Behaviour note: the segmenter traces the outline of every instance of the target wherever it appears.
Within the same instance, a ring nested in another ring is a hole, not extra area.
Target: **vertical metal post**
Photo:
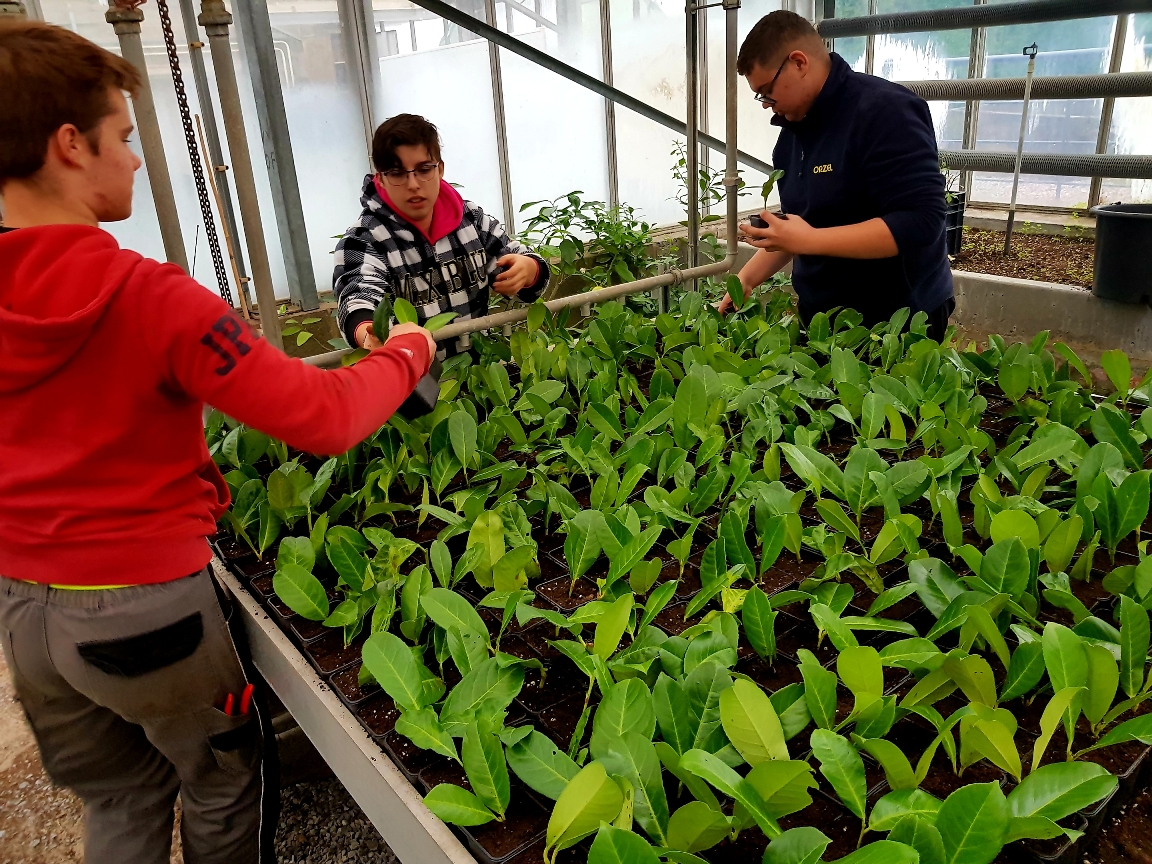
[[[222,0],[202,0],[198,21],[208,36],[232,165],[259,311],[260,326],[266,340],[278,349],[283,349],[281,331],[255,183],[229,37],[229,29],[232,19]]]
[[[209,170],[213,173],[216,187],[221,201],[221,213],[227,229],[233,238],[239,237],[230,188],[225,172],[225,165],[208,78],[202,52],[204,45],[198,38],[199,32],[193,0],[179,0],[185,35],[188,40],[189,58],[191,66],[211,163]],[[251,295],[241,247],[237,244],[234,250],[236,267],[241,283],[240,287],[251,306]]]
[[[1121,68],[1128,26],[1128,15],[1118,15],[1115,24],[1108,70],[1110,74],[1118,73]],[[1107,154],[1114,110],[1115,100],[1112,96],[1103,99],[1096,150],[1097,154]],[[1093,207],[1099,204],[1101,195],[1102,178],[1094,176],[1091,180],[1088,207]]]
[[[1035,60],[1038,46],[1034,43],[1024,49],[1024,54],[1029,57],[1027,72],[1017,153],[1015,163],[1011,196],[1008,213],[1003,254],[1007,256],[1010,250],[1018,188],[1030,101],[1030,92],[1035,66]]]
[[[689,0],[686,9],[686,130],[687,134],[686,151],[687,225],[687,268],[697,267],[699,236],[699,207],[698,160],[699,154],[698,131],[698,62],[699,58],[698,43],[699,29],[697,21],[698,10],[694,0]],[[691,291],[697,290],[696,280],[690,280],[685,288]]]
[[[710,133],[709,112],[709,76],[708,53],[708,12],[706,8],[698,13],[698,48],[699,52],[698,69],[698,97],[699,129],[705,133]],[[710,152],[707,144],[702,143],[700,147],[700,165],[706,170],[710,164]],[[708,214],[710,210],[709,201],[705,200],[702,204],[701,210],[702,214]]]
[[[26,4],[27,16],[33,20],[44,21],[46,20],[42,10],[40,0],[27,0]]]
[[[375,130],[375,83],[380,70],[376,47],[374,26],[370,26],[370,1],[366,10],[364,0],[337,0],[337,7],[347,58],[348,74],[353,80],[361,110],[361,116],[365,140],[365,153],[370,155],[372,138]]]
[[[835,18],[835,0],[816,0],[816,21],[817,25],[822,20]],[[824,40],[829,51],[835,51],[835,38]]]
[[[158,221],[167,260],[188,271],[186,252],[182,239],[180,223],[153,98],[140,36],[144,13],[138,8],[120,8],[111,3],[105,14],[106,21],[113,26],[119,40],[122,56],[139,70],[141,77],[141,87],[133,102],[133,109]]]
[[[267,0],[249,0],[235,4],[241,40],[250,59],[249,68],[276,218],[291,299],[306,311],[317,309],[319,304],[297,175],[273,40]]]
[[[986,51],[986,30],[982,28],[975,28],[971,31],[968,73],[968,78],[980,78],[984,76],[984,70]],[[980,104],[978,100],[970,100],[965,103],[965,108],[962,149],[969,150],[976,148]],[[972,171],[963,171],[961,178],[961,187],[971,198]],[[987,0],[973,0],[973,5],[983,5]]]
[[[737,76],[736,71],[739,0],[723,0],[725,15],[725,169],[724,184],[726,188],[726,259],[734,269],[737,250],[737,222],[739,187],[739,174],[737,164],[738,137],[737,118]]]
[[[619,186],[615,104],[612,100],[604,99],[609,205],[614,208],[619,205]],[[610,4],[610,0],[599,0],[600,27],[602,62],[602,79],[608,86],[614,86],[614,80]]]
[[[875,35],[871,34],[866,37],[865,56],[865,63],[864,70],[866,74],[873,75],[874,71],[875,47]],[[868,15],[873,15],[877,14],[877,0],[869,0]]]
[[[510,168],[508,160],[508,143],[499,46],[489,40],[488,45],[491,83],[497,143],[498,166],[500,178],[502,203],[504,214],[504,224],[509,234],[515,234],[515,215],[511,187]],[[488,26],[496,27],[495,0],[485,0],[485,19]]]

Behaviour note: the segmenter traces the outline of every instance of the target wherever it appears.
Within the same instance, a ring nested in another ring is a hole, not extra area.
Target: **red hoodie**
[[[254,336],[228,305],[178,269],[121,249],[108,232],[84,226],[45,226],[0,234],[0,576],[43,583],[77,585],[140,584],[168,581],[199,571],[211,558],[206,539],[229,504],[229,491],[206,448],[201,420],[204,402],[303,451],[327,454],[342,453],[385,423],[428,369],[428,350],[421,335],[399,337],[351,368],[325,372],[288,357]]]

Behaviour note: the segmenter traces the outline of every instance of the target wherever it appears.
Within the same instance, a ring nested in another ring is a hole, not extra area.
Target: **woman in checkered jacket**
[[[376,173],[365,177],[360,220],[337,242],[333,287],[338,303],[338,322],[348,342],[353,346],[371,348],[380,344],[372,332],[372,315],[381,299],[403,297],[416,307],[420,324],[442,312],[456,312],[460,321],[487,315],[490,285],[498,293],[532,303],[548,283],[550,272],[546,261],[509,236],[503,225],[473,202],[465,201],[445,179],[437,127],[418,115],[400,114],[383,123],[373,135],[372,158]],[[466,340],[440,345],[440,360],[466,349]]]

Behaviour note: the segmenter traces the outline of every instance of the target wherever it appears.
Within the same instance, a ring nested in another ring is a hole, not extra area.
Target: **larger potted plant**
[[[964,219],[966,202],[966,193],[957,189],[960,173],[951,171],[945,162],[941,161],[941,172],[945,178],[945,196],[946,204],[945,227],[946,250],[948,255],[955,256],[959,254],[962,247]]]

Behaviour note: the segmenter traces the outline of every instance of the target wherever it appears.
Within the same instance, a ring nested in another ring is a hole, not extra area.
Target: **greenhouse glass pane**
[[[738,146],[742,150],[769,163],[780,130],[771,124],[772,113],[756,101],[744,77],[737,76],[737,104]],[[708,132],[723,141],[725,133],[725,14],[722,9],[708,9]],[[737,48],[760,18],[781,7],[778,0],[745,0],[738,13]],[[738,207],[742,212],[761,209],[764,205],[759,189],[767,178],[761,172],[741,164],[738,169],[746,185]],[[724,154],[718,150],[707,153],[709,166],[720,173],[724,167]],[[709,211],[722,216],[725,211],[725,205],[720,203]],[[771,206],[779,201],[775,189],[767,202]]]
[[[395,31],[397,52],[391,55],[380,53],[381,81],[378,96],[379,117],[386,118],[401,113],[419,113],[437,126],[441,137],[446,179],[459,186],[462,195],[501,219],[503,212],[487,41],[420,9],[374,9],[375,20],[382,32]],[[468,0],[468,12],[483,14],[482,4],[476,10]]]
[[[518,209],[527,202],[552,199],[578,189],[587,199],[608,201],[607,151],[604,98],[507,50],[501,50],[511,183],[517,229],[524,225]],[[497,26],[507,32],[510,16],[513,34],[528,44],[599,80],[603,75],[598,3],[573,0],[507,0],[497,3]]]
[[[1110,134],[1109,152],[1125,154],[1149,154],[1152,150],[1152,97],[1116,99]],[[1152,71],[1152,14],[1141,14],[1130,17],[1121,69],[1125,72]],[[1152,202],[1152,181],[1132,179],[1105,179],[1102,184],[1101,202]]]
[[[359,99],[352,76],[357,70],[348,64],[335,0],[313,1],[306,6],[281,0],[268,3],[274,44],[310,250],[318,291],[331,290],[333,237],[343,233],[356,219],[361,209],[359,201],[362,180],[369,169]],[[264,209],[265,220],[272,218],[274,210]],[[242,91],[251,97],[250,86]]]
[[[145,6],[141,38],[184,241],[191,272],[213,290],[217,290],[203,228],[203,224],[158,15],[154,6]],[[146,169],[143,165],[136,175],[133,216],[124,221],[102,225],[124,247],[161,261],[165,257]],[[76,0],[40,0],[45,20],[68,28],[119,55],[119,43],[112,26],[104,20],[105,4]],[[175,1],[171,5],[173,31],[192,114],[204,113],[197,100],[182,21]],[[287,297],[288,291],[282,258],[274,252],[280,248],[275,220],[264,219],[263,225],[270,254],[273,282],[278,296]],[[242,100],[247,92],[244,109],[250,146],[260,140],[250,86],[242,63],[236,63]],[[258,195],[263,212],[271,212],[271,198],[264,161],[258,149],[252,155]],[[213,90],[215,81],[207,46],[203,52]],[[235,59],[239,57],[240,45],[234,28],[231,33]],[[132,148],[142,157],[137,134],[133,135]],[[223,250],[224,239],[218,218],[214,216]],[[226,160],[230,161],[226,140],[222,140]],[[225,138],[221,122],[221,139]],[[243,228],[239,240],[243,244]]]
[[[1024,46],[1035,42],[1039,49],[1034,73],[1038,76],[1097,74],[1107,71],[1115,17],[1103,17],[1068,21],[990,28],[987,32],[986,77],[1021,77],[1026,74],[1027,58],[1021,53]],[[1024,151],[1030,153],[1095,153],[1102,103],[1100,99],[1049,99],[1031,101]],[[1018,143],[1022,101],[982,101],[979,116],[976,149],[1015,152]],[[1018,203],[1048,206],[1081,207],[1087,204],[1090,178],[1021,175]],[[1012,177],[1007,174],[976,173],[973,182],[973,199],[1004,204],[1010,200]]]
[[[612,0],[612,31],[615,87],[679,119],[684,120],[686,107],[684,39],[685,34],[684,5],[673,0]],[[621,200],[638,208],[646,219],[661,225],[685,219],[684,213],[675,199],[675,187],[671,173],[675,160],[673,154],[674,143],[684,139],[661,125],[623,108],[617,110],[619,184]]]

